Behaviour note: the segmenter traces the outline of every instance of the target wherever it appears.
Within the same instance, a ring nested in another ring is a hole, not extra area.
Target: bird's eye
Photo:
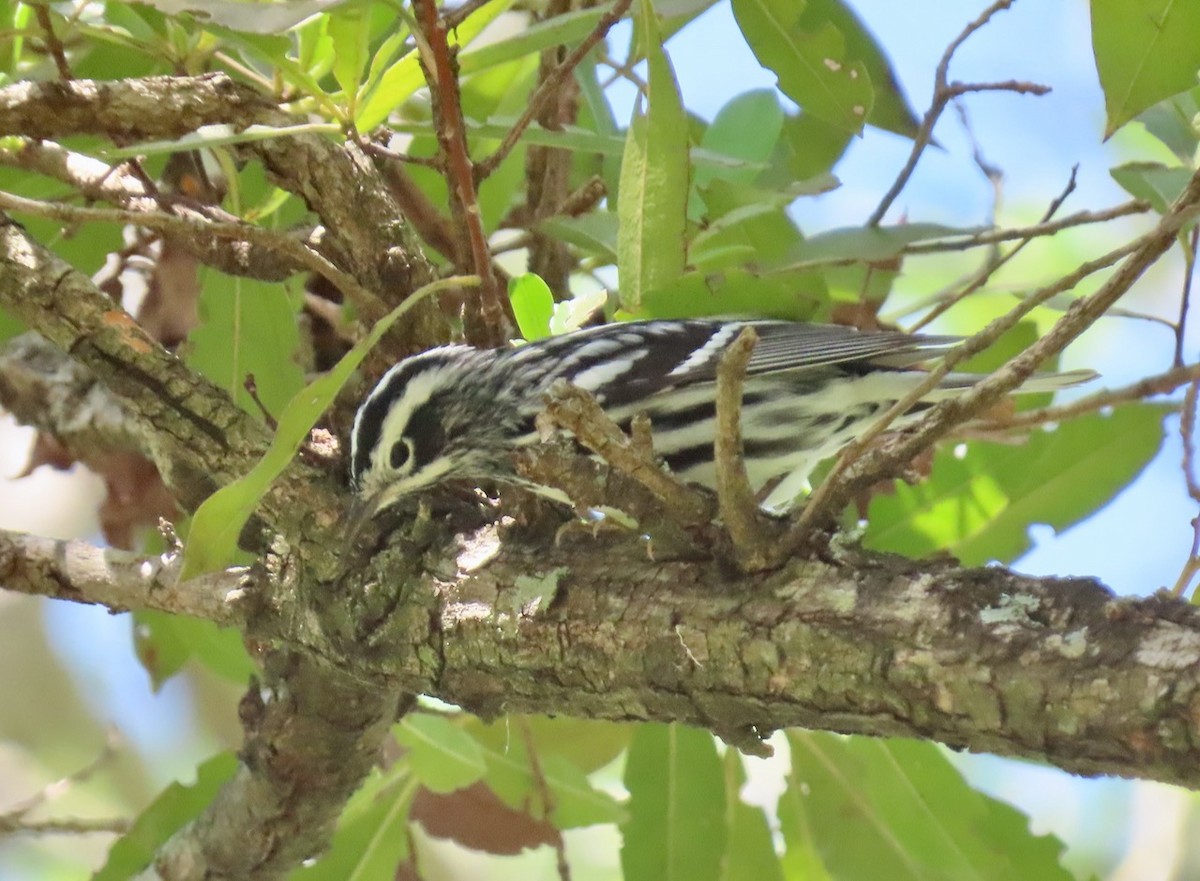
[[[410,449],[406,440],[401,440],[393,445],[390,454],[390,464],[393,470],[400,471],[410,458]]]

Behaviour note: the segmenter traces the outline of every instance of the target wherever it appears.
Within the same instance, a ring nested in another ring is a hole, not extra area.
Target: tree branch
[[[272,605],[219,603],[223,615],[244,615],[249,636],[302,648],[293,658],[323,658],[348,677],[337,689],[341,699],[359,701],[379,691],[428,693],[487,717],[505,713],[551,713],[594,718],[681,721],[726,733],[762,736],[777,728],[799,726],[870,735],[920,737],[962,748],[1049,762],[1074,773],[1132,775],[1200,788],[1200,745],[1194,721],[1200,713],[1200,609],[1170,598],[1118,599],[1091,578],[1035,579],[998,567],[976,569],[842,549],[827,561],[793,561],[776,573],[738,576],[710,562],[651,561],[637,538],[575,539],[558,546],[505,541],[483,566],[447,579],[444,571],[424,573],[414,566],[414,546],[402,534],[339,594],[324,597],[323,620],[344,622],[324,633],[313,628],[290,600],[277,596]],[[516,611],[507,597],[518,580],[542,579],[547,593],[537,612]],[[39,559],[55,559],[66,547],[61,543],[21,540],[8,544],[7,570],[34,566],[12,558],[38,549]],[[14,581],[16,587],[80,599],[93,587],[77,584],[69,591],[45,578]],[[499,541],[494,526],[459,538],[461,550]]]
[[[81,541],[58,541],[0,529],[0,582],[11,591],[104,606],[115,612],[137,609],[150,609],[202,618],[223,625],[237,624],[245,618],[236,611],[237,604],[247,591],[255,588],[255,579],[248,569],[230,569],[180,583],[181,555],[173,551],[159,556],[140,555],[109,548],[99,548]]]

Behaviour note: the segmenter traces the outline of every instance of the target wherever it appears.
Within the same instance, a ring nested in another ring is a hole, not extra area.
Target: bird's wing
[[[844,326],[799,323],[782,321],[761,321],[757,322],[733,322],[718,326],[705,344],[681,361],[663,377],[672,384],[685,384],[714,381],[722,355],[746,326],[754,327],[759,337],[747,366],[747,375],[845,365],[855,362],[888,368],[900,368],[942,355],[961,341],[958,337],[913,335],[896,332],[864,332]]]

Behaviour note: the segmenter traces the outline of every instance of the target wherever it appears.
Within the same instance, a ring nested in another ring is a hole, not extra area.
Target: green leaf
[[[534,716],[506,716],[488,724],[474,717],[467,721],[466,727],[481,745],[497,753],[508,753],[516,738],[523,742],[526,731],[536,745],[539,756],[558,755],[569,761],[585,774],[595,771],[615,760],[627,747],[634,729],[632,724],[564,717]]]
[[[784,114],[774,90],[758,90],[736,96],[721,109],[703,135],[701,146],[714,152],[735,157],[759,164],[766,163],[774,151],[784,123]],[[697,167],[692,186],[700,195],[714,177],[719,177],[730,182],[748,184],[755,180],[761,172],[747,165],[740,168],[722,169],[711,166]],[[693,200],[689,206],[689,216],[697,220],[704,212],[700,200]]]
[[[283,285],[208,272],[199,301],[200,324],[189,334],[181,353],[186,363],[221,387],[246,411],[257,417],[262,413],[245,388],[247,378],[253,375],[259,399],[271,414],[278,414],[303,384],[303,373],[296,359],[299,340],[296,319],[299,301],[291,296]]]
[[[377,75],[374,70],[368,80],[369,87],[355,119],[359,131],[370,131],[385,121],[390,113],[426,84],[420,67],[418,53],[413,50]],[[511,7],[513,0],[493,0],[479,8],[448,34],[448,41],[452,47],[466,47],[499,16]],[[459,55],[460,75],[465,75],[461,65],[471,55],[467,50]]]
[[[1200,4],[1173,0],[1091,0],[1091,12],[1093,49],[1106,106],[1106,138],[1142,111],[1166,98],[1194,87],[1200,62]]]
[[[1119,185],[1136,198],[1147,200],[1159,214],[1165,214],[1192,177],[1192,171],[1184,167],[1171,167],[1155,162],[1131,162],[1112,168],[1109,173]]]
[[[1052,430],[1033,430],[1027,442],[1018,446],[970,441],[960,459],[953,450],[943,449],[936,455],[931,476],[914,487],[897,483],[895,495],[874,497],[864,542],[868,547],[920,557],[947,550],[969,566],[991,561],[1010,562],[1030,547],[1027,532],[1030,523],[1046,523],[1061,531],[1104,505],[1142,470],[1156,454],[1162,442],[1162,420],[1168,409],[1157,405],[1129,404],[1116,408],[1111,415],[1094,414],[1074,419]]]
[[[629,820],[622,825],[623,841],[621,860],[625,881],[715,881],[719,878],[727,836],[724,775],[711,733],[678,724],[646,724],[639,726],[628,753],[624,781],[629,793]]]
[[[873,102],[866,121],[871,125],[910,138],[915,137],[920,123],[900,88],[897,77],[881,47],[848,5],[840,0],[806,0],[800,22],[801,29],[810,30],[827,23],[843,36],[846,57],[862,63],[868,74],[873,93]]]
[[[550,334],[550,322],[554,307],[553,295],[545,281],[532,272],[510,279],[508,289],[513,311],[523,338],[529,341],[540,339]]]
[[[0,343],[5,342],[14,337],[26,331],[25,326],[4,310],[0,309]]]
[[[794,320],[809,320],[827,301],[824,279],[817,273],[805,271],[789,271],[759,275],[744,269],[732,269],[715,273],[689,272],[673,283],[649,292],[640,312],[628,314],[636,318],[679,318],[721,316],[767,317]]]
[[[133,613],[135,651],[140,662],[150,676],[153,687],[156,691],[189,660],[194,658],[220,677],[244,686],[256,669],[246,650],[241,633],[231,628],[221,628],[209,621],[150,610],[138,610]]]
[[[1141,122],[1149,133],[1168,147],[1183,164],[1191,164],[1197,150],[1198,134],[1193,123],[1200,113],[1200,86],[1156,104],[1138,116],[1137,121]]]
[[[822,16],[834,4],[818,4],[813,15],[806,13],[809,4],[795,0],[733,0],[732,6],[738,25],[759,62],[777,75],[780,90],[807,112],[847,132],[860,132],[872,112],[874,99],[871,78],[864,62],[850,54],[845,36],[834,21]]]
[[[354,1],[341,6],[328,16],[328,33],[333,42],[333,75],[346,96],[352,114],[356,104],[358,89],[368,62],[371,20],[366,3]]]
[[[628,310],[637,310],[646,292],[674,280],[682,274],[685,263],[684,239],[689,182],[688,125],[674,73],[662,48],[651,0],[640,0],[639,22],[648,43],[648,113],[636,117],[629,129],[622,163],[618,201],[618,264],[621,304]]]
[[[869,262],[891,261],[899,256],[905,246],[917,242],[964,236],[984,231],[984,227],[958,228],[932,223],[912,223],[888,227],[853,227],[828,231],[807,239],[792,251],[791,256],[798,266],[834,261],[851,260]]]
[[[844,154],[854,136],[849,132],[832,125],[810,114],[802,114],[786,117],[782,130],[776,161],[779,167],[779,172],[787,182],[812,178],[828,173]]]
[[[607,10],[604,6],[569,12],[536,22],[517,30],[513,36],[479,47],[464,51],[458,58],[460,76],[466,77],[491,67],[536,53],[549,48],[578,42],[591,33]]]
[[[394,323],[424,297],[448,287],[478,284],[478,277],[466,276],[443,279],[424,286],[409,296],[404,302],[375,324],[370,333],[343,357],[334,368],[295,394],[278,419],[278,429],[266,454],[245,476],[222,488],[207,499],[194,514],[186,548],[181,578],[186,579],[223,567],[236,553],[239,534],[270,485],[288,465],[320,416],[328,407],[370,350]]]
[[[408,714],[396,728],[396,739],[409,749],[408,760],[413,772],[424,786],[434,792],[443,794],[467,787],[483,777],[486,769],[482,748],[468,732],[445,717],[431,714]]]
[[[419,784],[406,764],[397,764],[386,770],[375,769],[351,798],[342,812],[329,849],[313,864],[302,867],[290,875],[291,881],[370,881],[395,877],[397,867],[410,856],[408,830],[409,810]]]
[[[616,212],[599,210],[572,217],[557,215],[546,218],[536,225],[537,230],[573,245],[602,260],[606,263],[616,263],[619,222]]]
[[[93,876],[94,881],[122,881],[133,876],[147,866],[161,846],[177,831],[200,814],[214,799],[218,790],[233,776],[238,766],[237,756],[230,752],[224,752],[207,760],[197,768],[195,784],[187,785],[173,782],[142,812],[129,831],[112,845],[104,867]]]
[[[783,871],[772,840],[772,834],[763,809],[743,803],[739,794],[745,782],[745,774],[740,753],[734,749],[728,749],[724,756],[726,811],[726,824],[729,830],[727,851],[722,864],[721,881],[784,881]]]
[[[933,743],[893,739],[849,738],[824,733],[795,731],[788,734],[793,770],[779,808],[790,868],[798,863],[822,864],[818,871],[803,878],[878,879],[883,865],[889,881],[952,881],[967,878],[977,881],[1072,881],[1073,876],[1059,864],[1063,843],[1050,836],[1035,836],[1029,831],[1027,818],[1015,809],[970,788]],[[792,861],[792,846],[810,850],[808,859]]]
[[[538,752],[541,780],[535,778],[523,735],[510,727],[525,721],[505,720],[503,741],[497,744],[495,731],[483,740],[497,745],[484,751],[487,770],[485,781],[491,790],[508,806],[538,818],[546,817],[546,807],[543,800],[543,786],[549,790],[553,807],[548,818],[557,828],[563,829],[618,822],[626,817],[623,808],[610,796],[592,786],[582,768],[570,755],[574,752],[568,744],[548,744],[543,748],[538,723],[533,721],[531,726]],[[595,758],[597,748],[603,751],[608,748],[593,742],[590,746],[581,747]]]

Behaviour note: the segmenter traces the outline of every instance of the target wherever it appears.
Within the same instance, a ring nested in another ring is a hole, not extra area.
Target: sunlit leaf
[[[417,53],[413,50],[376,75],[374,71],[368,81],[371,87],[363,101],[355,120],[360,131],[370,131],[383,122],[389,114],[425,85]],[[477,9],[447,35],[450,46],[467,47],[481,32],[512,5],[512,0],[492,0]],[[461,66],[470,53],[464,50],[459,56],[460,74],[466,75]]]
[[[200,323],[189,335],[182,352],[185,362],[226,390],[235,401],[252,415],[261,416],[261,411],[246,389],[246,380],[253,376],[258,398],[271,414],[278,414],[303,383],[303,373],[295,356],[300,341],[295,319],[299,304],[283,285],[209,273],[199,301]]]
[[[367,5],[359,0],[355,0],[340,6],[329,15],[328,32],[333,42],[333,73],[338,84],[346,95],[352,109],[356,103],[358,89],[367,66],[371,23]]]
[[[763,164],[770,158],[778,141],[784,120],[783,110],[774,90],[756,90],[735,97],[723,107],[706,130],[700,145],[715,152],[747,160],[752,163]],[[712,166],[697,167],[692,186],[702,196],[703,190],[714,177],[718,176],[731,182],[748,184],[754,181],[759,172],[748,165],[737,169],[719,169]],[[697,220],[704,212],[702,200],[693,200],[689,206],[689,216]]]
[[[537,818],[546,817],[547,812],[543,792],[548,789],[552,803],[548,819],[561,829],[619,822],[626,816],[623,808],[609,795],[595,788],[589,781],[582,767],[570,757],[570,751],[560,752],[552,746],[539,750],[537,766],[541,780],[536,776],[534,766],[529,757],[523,732],[509,728],[506,723],[503,743],[495,744],[496,731],[486,741],[497,745],[483,751],[487,767],[485,782],[505,804]],[[541,743],[534,723],[534,744]],[[585,765],[592,763],[581,756]]]
[[[856,227],[833,230],[813,236],[796,247],[791,256],[799,264],[836,260],[884,261],[898,257],[905,246],[917,242],[962,236],[983,231],[984,227],[956,228],[933,223],[912,223],[888,227]]]
[[[919,121],[901,90],[897,77],[881,47],[849,5],[841,0],[804,0],[804,11],[800,20],[800,28],[810,30],[827,23],[833,26],[844,40],[846,58],[861,62],[867,71],[874,98],[866,120],[870,125],[911,138],[919,129]]]
[[[763,809],[746,803],[739,797],[746,777],[742,764],[742,757],[737,750],[728,749],[723,758],[725,777],[726,823],[728,830],[728,847],[722,864],[720,881],[784,881],[783,871],[772,840],[772,833]]]
[[[511,279],[509,283],[509,298],[523,338],[530,341],[542,338],[549,335],[549,327],[554,305],[553,295],[545,281],[535,274],[529,273]]]
[[[894,495],[874,498],[864,544],[873,548],[922,557],[944,549],[970,566],[992,561],[1011,562],[1031,545],[1026,531],[1031,524],[1046,523],[1061,531],[1103,506],[1147,465],[1162,444],[1162,420],[1167,408],[1148,404],[1125,404],[1109,415],[1093,414],[1068,421],[1051,431],[1034,429],[1026,442],[1012,445],[975,441],[967,443],[961,459],[952,449],[942,449],[935,458],[931,475],[914,486],[898,484]]]
[[[584,773],[590,773],[613,761],[627,746],[635,728],[633,724],[566,717],[533,716],[505,717],[489,723],[473,718],[469,720],[466,726],[481,744],[498,753],[508,753],[519,739],[523,746],[525,736],[532,738],[541,756],[558,755],[568,760]]]
[[[190,12],[197,20],[210,22],[240,31],[262,34],[276,34],[285,31],[309,17],[347,2],[347,0],[290,0],[286,3],[245,3],[234,0],[141,0],[172,17]]]
[[[870,75],[864,62],[850,54],[845,35],[830,18],[806,14],[806,4],[797,0],[733,0],[733,11],[744,36],[760,63],[777,75],[780,90],[804,110],[848,132],[860,132],[871,114],[874,100]]]
[[[1157,213],[1165,213],[1187,185],[1193,174],[1191,169],[1184,167],[1172,167],[1153,162],[1131,162],[1112,168],[1110,172],[1115,181],[1134,197],[1148,201]]]
[[[768,317],[795,320],[810,319],[826,301],[826,288],[821,274],[807,271],[795,271],[761,274],[737,268],[713,273],[689,272],[673,283],[650,292],[640,311],[628,315],[638,318],[673,318],[722,316]]]
[[[689,179],[688,126],[674,72],[662,48],[651,0],[639,0],[639,26],[648,37],[648,108],[646,114],[636,116],[629,130],[622,163],[618,211],[620,222],[618,237],[618,265],[621,303],[628,310],[637,310],[645,293],[670,282],[682,274],[685,263],[684,236]]]
[[[1200,4],[1170,0],[1091,0],[1092,42],[1107,112],[1105,131],[1106,138],[1145,109],[1168,97],[1194,87],[1200,63],[1200,42],[1195,38],[1200,31]]]
[[[626,760],[625,783],[630,795],[628,806],[629,818],[622,826],[621,863],[626,881],[718,881],[727,839],[724,775],[711,733],[679,724],[647,724],[638,727]]]
[[[793,761],[789,787],[781,801],[781,822],[788,851],[784,865],[817,867],[815,872],[798,877],[847,881],[879,878],[880,866],[886,866],[888,881],[926,881],[970,878],[979,881],[1072,881],[1073,876],[1059,864],[1063,843],[1050,836],[1035,836],[1028,829],[1028,819],[1015,809],[970,788],[933,743],[894,739],[850,738],[817,732],[793,731],[788,736]],[[810,851],[806,861],[792,861],[792,847]]]
[[[414,773],[423,785],[436,793],[448,793],[466,787],[482,778],[486,770],[482,749],[473,737],[461,727],[444,717],[430,714],[415,713],[407,716],[395,729],[397,740],[409,750],[408,761]]]
[[[556,215],[540,221],[537,226],[538,231],[551,235],[609,263],[615,263],[617,259],[616,249],[619,224],[617,213],[609,211],[594,211],[575,217]]]
[[[209,621],[151,610],[137,610],[133,616],[135,651],[155,690],[181,669],[188,660],[194,659],[221,677],[243,686],[256,669],[246,650],[241,633],[231,628],[221,628]]]
[[[140,815],[130,830],[111,846],[105,865],[93,877],[94,881],[123,881],[134,876],[148,865],[160,847],[177,831],[200,814],[212,801],[220,787],[232,778],[239,764],[234,753],[226,752],[209,759],[197,768],[195,783],[189,784],[171,783]]]
[[[401,763],[384,770],[375,768],[343,809],[329,849],[313,863],[292,871],[291,881],[369,881],[394,877],[398,865],[410,856],[408,831],[409,811],[419,783],[406,764]]]

